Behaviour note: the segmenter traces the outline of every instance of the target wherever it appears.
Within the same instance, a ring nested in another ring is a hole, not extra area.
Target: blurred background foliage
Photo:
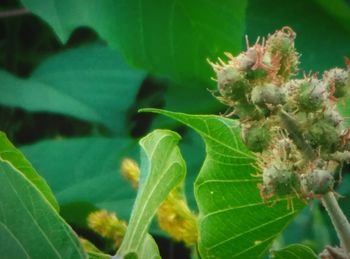
[[[87,237],[102,249],[108,250],[108,244],[88,230],[85,217],[92,211],[101,208],[116,212],[121,219],[128,219],[136,193],[120,174],[120,163],[123,158],[128,157],[138,160],[138,139],[154,128],[172,128],[183,136],[181,147],[188,166],[186,183],[187,197],[193,209],[196,210],[193,193],[193,183],[204,157],[204,144],[194,133],[173,121],[151,114],[137,112],[138,108],[151,107],[191,113],[216,114],[225,112],[225,107],[217,102],[206,89],[215,89],[215,82],[209,79],[214,75],[205,59],[217,60],[226,51],[236,54],[245,49],[245,34],[249,35],[249,40],[252,45],[259,36],[265,36],[284,26],[291,26],[297,32],[296,47],[301,54],[301,77],[304,72],[320,72],[336,66],[344,67],[344,57],[350,55],[350,1],[340,0],[287,1],[267,0],[228,0],[222,1],[200,0],[157,1],[151,0],[128,1],[68,0],[2,0],[0,7],[0,130],[4,131],[13,143],[20,148],[51,187],[61,206],[61,214],[80,235]],[[327,244],[334,244],[338,241],[323,210],[315,201],[302,212],[275,243],[276,248],[298,241],[307,244],[318,252]],[[150,232],[156,234],[163,258],[190,257],[189,253],[183,245],[172,242],[160,231],[155,223]],[[346,213],[350,216],[350,178],[347,167],[343,169],[343,184],[337,191],[345,197],[340,202]]]

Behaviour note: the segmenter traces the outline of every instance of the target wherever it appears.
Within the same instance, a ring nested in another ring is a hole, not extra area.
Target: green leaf
[[[199,222],[199,232],[200,236],[198,245],[200,253],[203,258],[262,258],[273,241],[300,210],[305,205],[297,200],[293,199],[294,209],[288,209],[288,199],[281,199],[269,206],[262,201],[257,185],[261,181],[260,177],[252,176],[257,172],[254,167],[255,157],[244,145],[240,139],[240,129],[237,121],[214,115],[190,115],[154,109],[143,109],[142,111],[156,112],[170,117],[192,128],[200,134],[206,143],[206,158],[195,184],[195,194],[200,213]]]
[[[307,72],[311,71],[315,72],[317,71],[322,72],[335,66],[339,66],[344,67],[344,56],[348,55],[350,51],[350,33],[343,25],[321,7],[313,1],[306,1],[300,0],[290,1],[266,0],[262,5],[260,0],[250,0],[247,10],[247,28],[246,32],[252,42],[255,42],[257,36],[265,36],[285,26],[290,26],[297,34],[296,43],[296,47],[301,56],[301,65],[300,63],[301,73],[304,69]],[[335,3],[328,1],[331,6]]]
[[[332,2],[325,0],[314,0],[314,2],[320,5],[325,11],[338,20],[340,24],[342,24],[350,33],[350,7],[349,3],[345,0],[333,0]]]
[[[88,252],[88,258],[91,259],[112,259],[112,256],[106,254],[94,252]]]
[[[36,144],[21,147],[22,151],[47,181],[50,185],[61,207],[64,217],[71,223],[79,224],[85,223],[86,217],[83,217],[79,214],[87,214],[96,207],[105,209],[116,212],[121,219],[128,219],[136,193],[131,186],[122,176],[119,169],[123,158],[134,155],[128,151],[137,144],[134,140],[126,138],[81,138],[79,139],[68,139],[48,140],[42,141]]]
[[[17,107],[36,112],[41,111],[58,113],[75,117],[81,119],[101,123],[112,130],[120,132],[125,128],[124,124],[126,110],[133,104],[134,99],[144,77],[144,73],[129,69],[122,60],[119,55],[107,48],[100,45],[89,45],[83,47],[63,52],[51,57],[45,61],[34,71],[29,79],[23,79],[17,78],[5,71],[0,71],[0,104],[12,107]]]
[[[7,161],[0,158],[0,242],[0,254],[9,258],[30,258],[34,259],[49,258],[87,258],[80,245],[79,241],[71,229],[63,220],[52,207],[37,187],[24,176],[25,172],[22,172]]]
[[[0,132],[0,159],[10,162],[16,169],[20,170],[29,181],[38,188],[55,210],[59,212],[59,207],[57,202],[50,188],[47,184],[45,180],[39,175],[29,162],[19,150],[14,147],[12,143],[7,139],[6,135],[2,132]]]
[[[131,254],[135,254],[140,258],[158,257],[159,255],[155,249],[145,245],[146,242],[151,244],[152,242],[147,237],[147,230],[156,211],[172,189],[182,182],[185,176],[186,166],[177,144],[181,137],[174,132],[165,130],[156,130],[140,140],[141,150],[141,174],[139,191],[136,199],[129,223],[126,234],[116,255],[124,256]]]
[[[207,58],[215,58],[225,51],[230,51],[236,53],[240,51],[244,26],[246,0],[238,1],[223,0],[219,2],[215,1],[186,0],[174,1],[136,0],[129,1],[99,0],[80,1],[60,0],[48,0],[44,2],[39,0],[22,0],[23,5],[47,22],[54,30],[62,42],[66,42],[74,29],[81,26],[87,26],[93,28],[111,47],[116,48],[125,55],[126,59],[132,64],[157,74],[168,75],[180,81],[196,78],[208,83],[211,70],[206,61]]]
[[[306,258],[310,259],[314,258],[318,258],[318,257],[313,251],[313,250],[308,247],[304,245],[298,244],[294,244],[286,247],[282,249],[276,251],[272,251],[272,258],[277,259],[295,259]]]

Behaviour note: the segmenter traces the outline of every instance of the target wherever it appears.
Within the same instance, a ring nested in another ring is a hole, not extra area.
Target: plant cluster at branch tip
[[[317,73],[305,75],[303,79],[291,79],[298,73],[299,57],[294,45],[295,33],[290,27],[285,27],[264,39],[258,39],[252,47],[247,41],[247,50],[235,57],[229,53],[225,53],[228,58],[227,63],[221,60],[217,63],[209,62],[216,73],[218,88],[214,93],[216,98],[232,110],[227,116],[235,115],[240,119],[242,130],[241,136],[247,147],[258,156],[258,165],[262,178],[262,183],[258,185],[262,197],[265,201],[273,197],[284,196],[290,197],[297,196],[303,199],[314,198],[333,190],[334,180],[334,172],[328,169],[332,165],[350,161],[350,153],[349,130],[343,125],[343,119],[336,109],[336,104],[348,98],[350,90],[350,69],[335,68],[325,72],[321,77]]]

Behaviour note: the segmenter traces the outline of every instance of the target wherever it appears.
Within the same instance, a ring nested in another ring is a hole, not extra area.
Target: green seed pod
[[[263,172],[263,182],[264,186],[266,186],[268,190],[270,190],[276,195],[287,195],[292,194],[299,190],[299,180],[297,174],[286,168],[282,165],[280,164],[278,165],[273,165],[264,169]]]
[[[325,170],[317,169],[313,171],[313,172],[305,174],[302,175],[300,181],[301,185],[301,189],[305,196],[309,197],[315,194],[316,195],[320,195],[325,194],[330,191],[333,190],[334,182],[334,178],[332,174]]]
[[[310,145],[314,148],[316,148],[321,147],[321,151],[327,153],[332,153],[336,151],[340,143],[340,134],[339,130],[332,125],[329,121],[325,120],[319,120],[312,124],[306,134],[306,138],[310,143]]]
[[[266,149],[268,148],[271,139],[271,135],[270,131],[266,125],[262,126],[258,123],[254,123],[250,128],[243,128],[242,131],[242,136],[245,143],[248,148],[254,152],[261,152]]]
[[[344,69],[334,68],[324,73],[324,74],[323,78],[327,85],[327,89],[331,94],[333,96],[337,98],[340,98],[346,96],[350,89],[350,80],[348,71],[342,70]]]
[[[229,66],[227,66],[220,70],[217,75],[218,81],[218,89],[220,93],[223,97],[230,98],[228,99],[236,101],[245,100],[246,98],[246,92],[247,92],[249,88],[248,81],[244,78],[244,74],[233,67]]]
[[[272,105],[276,105],[281,104],[284,102],[284,94],[281,89],[281,88],[273,84],[267,84],[263,85],[259,85],[253,88],[252,92],[251,93],[251,101],[255,104],[261,107],[265,107],[270,104]]]
[[[325,85],[319,80],[315,79],[312,79],[308,80],[304,80],[300,83],[299,87],[299,91],[298,95],[297,100],[299,106],[299,110],[302,111],[309,113],[310,112],[315,112],[319,110],[323,107],[323,104],[326,99],[325,92],[326,92]]]

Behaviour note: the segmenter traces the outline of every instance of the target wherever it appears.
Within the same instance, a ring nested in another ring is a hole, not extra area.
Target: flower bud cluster
[[[263,199],[278,196],[289,196],[296,195],[302,198],[310,198],[321,195],[333,190],[334,177],[327,167],[329,163],[340,162],[336,157],[345,157],[349,161],[350,142],[350,130],[345,128],[342,117],[336,109],[336,103],[347,98],[350,91],[350,70],[335,68],[325,72],[320,78],[318,74],[304,75],[304,79],[292,79],[298,71],[299,55],[296,51],[294,43],[296,35],[290,27],[285,27],[264,39],[259,40],[251,47],[247,42],[247,50],[235,57],[229,53],[225,53],[228,58],[227,63],[221,60],[217,63],[210,62],[216,74],[216,79],[218,86],[216,98],[234,111],[230,114],[237,116],[240,120],[242,128],[242,139],[250,150],[257,153],[262,176],[262,182],[259,186]]]

